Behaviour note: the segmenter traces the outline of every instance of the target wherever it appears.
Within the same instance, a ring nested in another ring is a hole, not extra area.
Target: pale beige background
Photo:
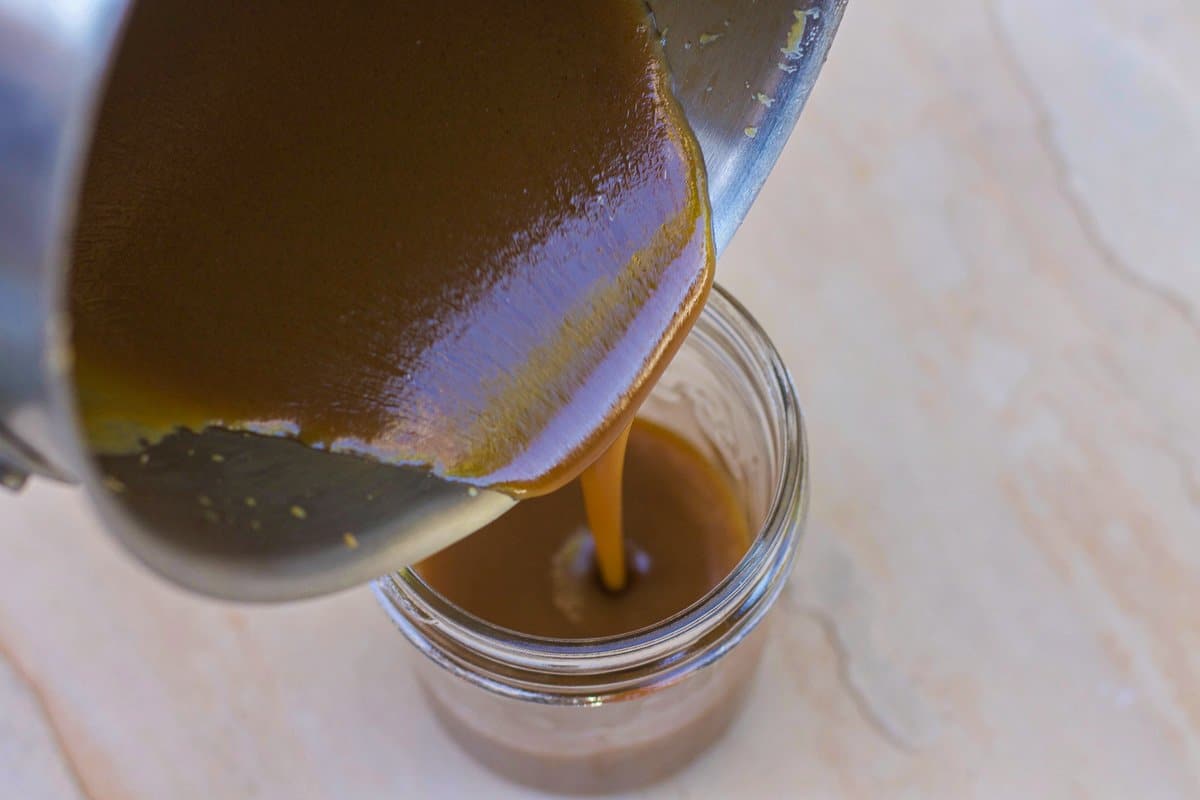
[[[1200,797],[1200,40],[1200,7],[1192,0],[935,0],[855,0],[800,129],[719,271],[777,340],[795,374],[812,432],[814,503],[802,564],[783,602],[789,607],[747,712],[728,739],[690,770],[645,797],[1115,797]],[[235,608],[182,595],[140,570],[101,536],[79,495],[40,483],[18,498],[0,497],[0,797],[17,799],[517,797],[526,793],[495,781],[451,746],[420,703],[401,657],[405,646],[364,590],[286,608]]]

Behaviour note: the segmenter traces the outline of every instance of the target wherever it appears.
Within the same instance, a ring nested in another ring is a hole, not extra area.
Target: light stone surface
[[[718,272],[776,339],[796,377],[810,428],[814,492],[808,539],[748,710],[719,747],[679,776],[638,796],[661,798],[1200,797],[1200,48],[1200,6],[1192,0],[912,1],[854,0],[817,91],[777,169]],[[453,748],[424,707],[402,658],[405,646],[365,589],[286,607],[235,607],[184,595],[145,572],[105,539],[79,493],[38,481],[19,496],[0,495],[0,797],[141,800],[208,798],[525,797],[530,793],[497,781]]]

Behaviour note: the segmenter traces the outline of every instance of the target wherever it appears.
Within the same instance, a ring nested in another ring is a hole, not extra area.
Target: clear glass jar
[[[618,791],[648,783],[680,768],[717,739],[739,710],[758,663],[767,630],[764,620],[787,577],[797,548],[807,497],[807,459],[801,415],[791,380],[776,350],[744,308],[720,287],[715,287],[700,318],[639,413],[685,437],[730,476],[757,534],[741,562],[716,588],[685,610],[649,628],[610,638],[561,640],[528,636],[489,624],[446,601],[411,569],[377,580],[374,588],[382,605],[414,647],[415,670],[430,703],[450,734],[470,753],[497,772],[537,788],[568,792]]]

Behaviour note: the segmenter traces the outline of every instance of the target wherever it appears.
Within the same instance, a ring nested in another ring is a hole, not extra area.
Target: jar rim
[[[490,623],[454,605],[437,592],[410,567],[376,580],[372,586],[380,603],[409,640],[433,661],[466,679],[495,692],[543,702],[596,702],[615,693],[634,691],[651,677],[658,684],[717,659],[755,627],[783,586],[795,555],[808,499],[808,456],[803,420],[792,379],[777,350],[755,318],[725,289],[715,283],[691,337],[705,324],[720,326],[748,359],[771,416],[774,445],[779,448],[781,468],[769,507],[746,553],[728,575],[696,602],[654,625],[631,632],[595,638],[558,639],[521,633]]]

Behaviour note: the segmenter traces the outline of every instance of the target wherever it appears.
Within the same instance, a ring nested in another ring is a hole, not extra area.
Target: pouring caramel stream
[[[626,561],[623,530],[622,480],[630,428],[627,427],[597,461],[582,472],[580,480],[588,523],[594,540],[597,566],[603,584],[611,591],[620,591],[626,585]]]
[[[546,495],[518,503],[513,510],[481,530],[418,564],[415,570],[426,583],[459,608],[490,623],[526,634],[563,639],[579,639],[625,634],[653,625],[691,606],[720,583],[744,556],[753,538],[749,514],[728,474],[683,436],[639,417],[628,432],[621,484],[624,538],[616,540],[625,551],[625,587],[617,594],[603,581],[598,553],[606,541],[586,515],[579,481]]]

